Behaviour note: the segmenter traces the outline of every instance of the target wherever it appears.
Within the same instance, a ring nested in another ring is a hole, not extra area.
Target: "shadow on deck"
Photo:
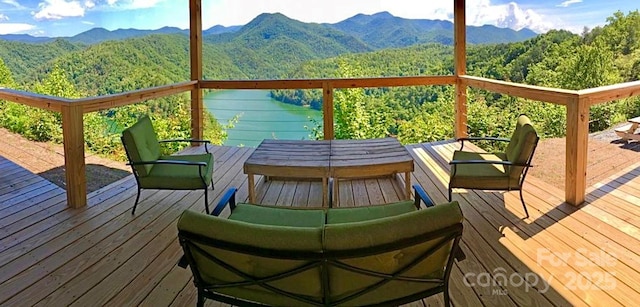
[[[129,176],[90,194],[88,207],[78,209],[67,209],[64,190],[0,157],[0,305],[78,305],[114,305],[195,306],[196,290],[191,281],[191,272],[175,266],[182,252],[177,240],[176,220],[184,209],[204,211],[202,192],[143,190],[136,214],[129,213],[136,195],[135,178]],[[578,208],[563,203],[564,192],[534,177],[528,177],[524,187],[524,195],[531,216],[526,220],[517,192],[458,191],[453,197],[461,203],[465,219],[465,230],[461,246],[468,259],[456,263],[450,279],[452,300],[456,306],[632,305],[639,301],[640,235],[640,162],[588,189],[587,203]],[[436,203],[447,201],[448,161],[458,144],[451,141],[406,146],[416,161],[412,181],[423,186]],[[340,206],[362,206],[396,201],[402,197],[403,183],[400,177],[340,181]],[[254,149],[222,146],[211,148],[216,160],[214,176],[215,190],[209,194],[213,205],[230,186],[238,187],[238,200],[247,200],[247,179],[242,170],[243,162]],[[320,181],[258,181],[257,198],[261,203],[291,206],[318,206],[323,198]],[[442,295],[437,295],[411,305],[443,305]]]

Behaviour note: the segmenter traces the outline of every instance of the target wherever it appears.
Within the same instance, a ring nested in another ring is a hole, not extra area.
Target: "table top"
[[[347,178],[374,176],[413,171],[413,159],[406,149],[394,138],[380,138],[382,139],[359,140],[323,140],[319,141],[301,140],[264,140],[255,150],[246,161],[244,165],[244,172],[248,174],[259,174],[273,176],[308,178],[326,178],[330,177]]]
[[[345,178],[353,178],[371,176],[377,176],[395,173],[409,172],[414,170],[414,166],[413,159],[405,147],[401,145],[397,139],[393,138],[379,138],[381,139],[359,140],[338,140],[332,141],[331,148],[331,161],[330,159],[332,177]]]
[[[264,139],[244,163],[244,172],[247,174],[259,174],[271,176],[275,176],[307,178],[316,178],[329,177],[329,169],[330,141],[292,140],[280,140]]]

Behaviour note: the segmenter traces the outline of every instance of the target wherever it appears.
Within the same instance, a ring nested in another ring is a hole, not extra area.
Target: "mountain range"
[[[245,35],[267,20],[275,25],[290,24],[295,24],[297,28],[327,35],[327,39],[335,39],[350,40],[355,38],[372,50],[393,47],[404,47],[416,44],[434,42],[449,45],[453,44],[453,23],[449,21],[421,19],[407,19],[394,16],[387,12],[382,12],[371,15],[359,14],[337,23],[331,24],[304,23],[291,19],[279,13],[269,14],[261,14],[244,26],[232,26],[228,27],[217,25],[203,31],[204,38],[210,41],[228,41],[236,37],[240,37]],[[188,35],[190,31],[173,27],[165,27],[155,30],[121,29],[112,31],[102,28],[95,28],[71,37],[61,37],[71,42],[90,45],[112,40],[119,40],[156,34],[181,34]],[[503,43],[526,40],[537,35],[534,31],[525,28],[518,31],[487,25],[478,27],[474,26],[467,26],[467,42],[473,44]],[[44,37],[36,37],[25,34],[0,35],[0,40],[33,43],[46,43],[60,38]],[[271,31],[278,31],[274,27]]]

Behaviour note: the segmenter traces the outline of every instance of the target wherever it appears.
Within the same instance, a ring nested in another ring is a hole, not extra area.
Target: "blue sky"
[[[188,0],[0,0],[0,34],[30,34],[36,36],[71,36],[95,27],[101,27],[111,30],[122,28],[153,29],[170,26],[186,29],[189,25]],[[291,18],[306,22],[337,22],[359,13],[370,14],[387,11],[396,16],[415,19],[452,19],[453,0],[433,1],[429,0],[260,0],[203,0],[203,25],[205,29],[218,24],[226,26],[246,24],[260,13],[266,12],[270,13],[279,12]],[[517,0],[513,1],[491,0],[467,0],[467,23],[473,25],[489,24],[516,29],[527,27],[539,32],[545,32],[550,29],[566,29],[579,34],[585,26],[591,28],[605,24],[608,17],[618,10],[627,13],[640,8],[640,2],[633,0],[598,1],[592,0]]]

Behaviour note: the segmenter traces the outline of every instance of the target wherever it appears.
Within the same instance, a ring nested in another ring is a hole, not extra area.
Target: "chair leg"
[[[451,202],[452,200],[452,189],[450,186],[448,189],[448,201]]]
[[[208,199],[208,190],[206,187],[204,190],[205,205],[205,209],[207,214],[210,214]]]
[[[523,195],[522,189],[520,189],[520,197],[526,216],[526,218],[529,218],[529,214],[524,200]]]
[[[449,287],[445,287],[444,294],[444,305],[447,306],[451,306],[450,298],[448,288]]]
[[[198,289],[197,306],[198,307],[204,307],[204,303],[205,299],[203,291],[204,290]]]
[[[137,192],[137,196],[132,210],[132,215],[136,214],[135,213],[135,210],[139,200],[141,191],[140,187],[138,186]]]

